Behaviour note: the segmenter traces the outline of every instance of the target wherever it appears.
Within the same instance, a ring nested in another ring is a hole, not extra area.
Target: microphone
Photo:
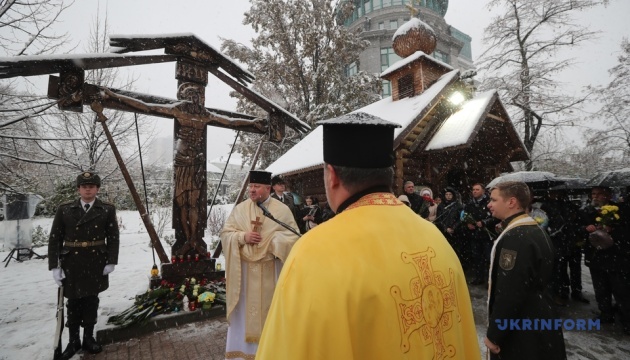
[[[275,220],[275,219],[271,213],[263,206],[261,202],[257,202],[257,206],[260,207],[263,212],[263,215],[273,220]]]

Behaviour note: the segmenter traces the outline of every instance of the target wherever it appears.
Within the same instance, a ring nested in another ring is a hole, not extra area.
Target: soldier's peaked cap
[[[99,176],[95,173],[90,171],[87,171],[82,173],[77,176],[76,182],[77,188],[81,185],[88,184],[93,184],[100,188],[101,184],[101,180]]]
[[[325,162],[332,165],[359,168],[384,168],[392,166],[394,162],[393,148],[394,138],[394,130],[400,125],[363,112],[347,114],[333,119],[316,122],[323,126],[323,153]]]
[[[272,186],[278,184],[285,184],[285,180],[279,175],[276,175],[271,178],[271,184]]]

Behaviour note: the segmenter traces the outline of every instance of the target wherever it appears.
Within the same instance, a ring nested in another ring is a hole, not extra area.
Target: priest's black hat
[[[252,183],[256,183],[270,185],[271,183],[271,173],[266,171],[251,170],[249,173],[249,182]]]
[[[394,129],[402,126],[367,113],[359,112],[344,115],[337,118],[317,122],[323,127],[323,153],[325,162],[332,165],[359,168],[384,168],[392,166],[394,161],[393,151]]]

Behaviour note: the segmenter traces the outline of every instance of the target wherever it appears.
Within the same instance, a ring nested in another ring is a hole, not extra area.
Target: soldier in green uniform
[[[66,325],[69,329],[69,343],[62,355],[62,359],[68,359],[81,349],[94,354],[103,350],[94,337],[94,327],[97,321],[97,313],[99,302],[98,294],[108,288],[108,274],[113,271],[118,260],[119,244],[119,229],[114,205],[100,200],[96,197],[101,185],[100,177],[92,172],[84,172],[77,177],[76,183],[80,198],[74,201],[62,204],[58,208],[51,228],[48,251],[49,267],[57,284],[64,287],[64,295],[67,299],[67,320]],[[83,342],[80,338],[80,327],[83,327]]]

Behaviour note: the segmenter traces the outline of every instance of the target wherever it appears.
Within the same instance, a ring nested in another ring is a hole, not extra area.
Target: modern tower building
[[[398,28],[409,20],[412,15],[410,9],[404,5],[409,4],[409,0],[340,0],[338,7],[338,18],[347,28],[360,31],[361,38],[370,41],[370,45],[360,56],[359,62],[351,64],[347,69],[348,76],[360,70],[379,74],[401,58],[392,50],[392,37]],[[447,23],[444,18],[448,8],[448,0],[415,0],[415,6],[418,12],[415,16],[427,24],[431,26],[437,36],[437,47],[431,56],[463,72],[474,67],[472,59],[471,37]],[[391,84],[387,81],[383,81],[382,96],[391,96]],[[344,16],[341,10],[349,3],[354,3],[354,11]]]

